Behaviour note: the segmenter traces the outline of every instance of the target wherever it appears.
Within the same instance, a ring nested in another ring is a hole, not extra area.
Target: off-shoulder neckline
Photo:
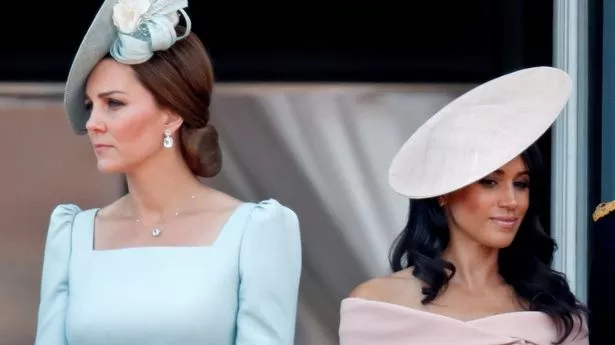
[[[418,309],[398,304],[387,302],[357,297],[348,297],[342,300],[342,309],[348,307],[348,303],[354,303],[352,302],[370,304],[395,310],[404,313],[408,313],[447,320],[459,323],[467,324],[478,323],[490,320],[509,317],[533,316],[548,317],[545,313],[538,311],[517,311],[494,314],[467,320],[464,320],[450,316],[439,314]]]

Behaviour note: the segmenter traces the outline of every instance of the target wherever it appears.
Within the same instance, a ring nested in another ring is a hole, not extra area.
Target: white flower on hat
[[[135,32],[140,25],[143,15],[147,13],[151,5],[151,0],[118,0],[118,3],[114,5],[113,10],[113,17],[112,15],[113,22],[120,32],[127,34]]]
[[[174,28],[179,22],[179,16],[178,12],[173,12],[168,14],[167,15],[168,19],[169,19],[173,26]]]

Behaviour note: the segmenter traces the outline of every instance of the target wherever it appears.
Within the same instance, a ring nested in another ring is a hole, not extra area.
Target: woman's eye
[[[107,102],[108,106],[111,107],[116,107],[123,106],[124,104],[123,102],[116,100],[112,99],[108,99]]]
[[[497,183],[495,180],[491,179],[481,179],[479,182],[481,185],[491,187],[491,186],[495,186]]]

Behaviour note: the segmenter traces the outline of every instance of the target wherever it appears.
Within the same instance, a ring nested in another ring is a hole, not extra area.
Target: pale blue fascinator
[[[89,115],[84,106],[85,81],[92,70],[100,60],[109,54],[117,61],[124,64],[137,64],[145,62],[153,56],[154,52],[168,49],[177,41],[189,34],[191,29],[191,22],[184,9],[188,6],[188,0],[106,0],[101,7],[95,17],[79,47],[70,69],[65,88],[64,100],[65,110],[72,128],[78,134],[86,134],[85,125],[88,119]],[[181,36],[177,36],[175,28],[179,21],[181,13],[186,24],[186,32]]]

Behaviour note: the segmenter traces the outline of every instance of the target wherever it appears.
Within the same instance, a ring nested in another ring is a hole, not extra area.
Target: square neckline
[[[242,202],[234,209],[225,221],[220,228],[219,232],[214,241],[206,245],[157,245],[135,246],[124,247],[105,249],[95,249],[95,220],[101,208],[97,208],[90,210],[91,214],[88,218],[89,226],[88,236],[89,250],[92,253],[107,253],[120,252],[141,251],[164,250],[170,251],[185,250],[207,250],[215,248],[217,244],[221,241],[228,231],[228,229],[245,207],[251,203],[246,202]]]

